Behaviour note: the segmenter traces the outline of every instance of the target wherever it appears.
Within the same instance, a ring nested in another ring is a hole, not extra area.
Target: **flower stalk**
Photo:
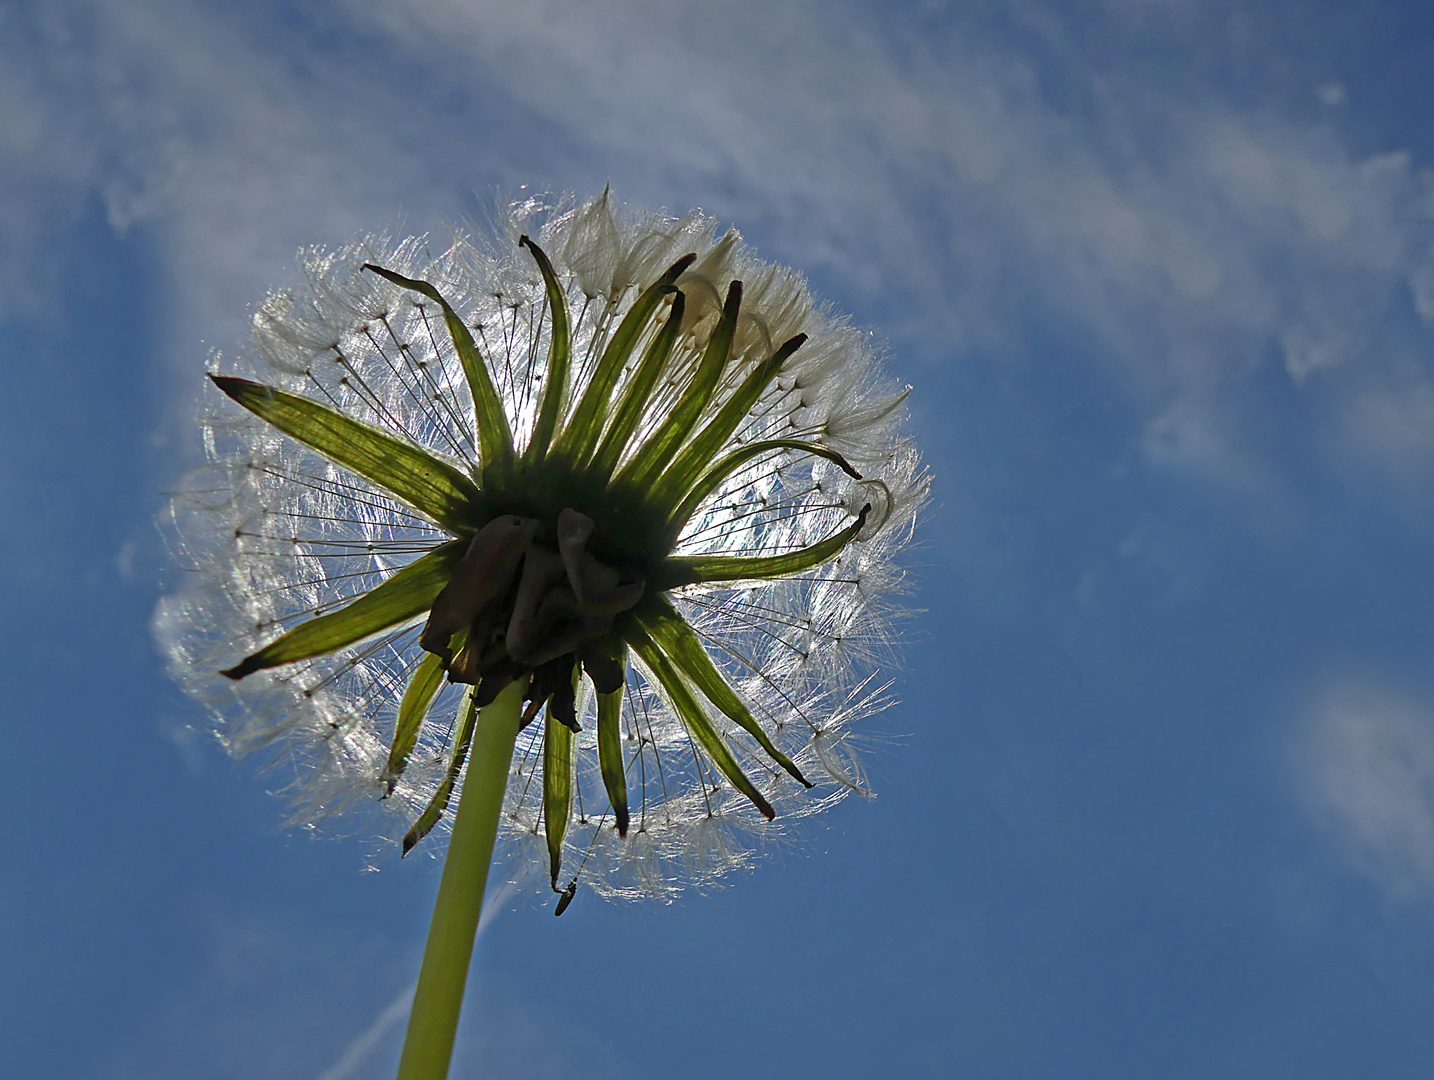
[[[398,1080],[442,1080],[447,1074],[500,819],[507,779],[521,718],[523,685],[515,681],[479,713],[469,755],[468,767],[455,816],[398,1071]]]

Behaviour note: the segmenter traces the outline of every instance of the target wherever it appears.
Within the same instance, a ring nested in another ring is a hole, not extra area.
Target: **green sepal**
[[[604,437],[590,467],[592,475],[605,478],[610,475],[642,421],[653,391],[666,364],[680,330],[685,309],[685,295],[679,290],[674,294],[668,318],[645,352],[639,365],[626,387],[615,417]]]
[[[666,517],[679,504],[744,420],[779,372],[786,361],[806,340],[806,334],[799,334],[785,342],[766,360],[758,364],[714,416],[679,454],[657,482],[650,504]]]
[[[399,570],[382,583],[339,610],[310,619],[220,674],[236,680],[256,671],[325,655],[409,620],[428,610],[450,579],[468,544],[467,540],[453,540],[442,545]]]
[[[730,284],[719,323],[713,332],[698,368],[685,392],[661,426],[645,443],[619,475],[618,482],[643,490],[650,486],[694,427],[717,387],[729,359],[742,297],[742,282],[734,281]]]
[[[572,795],[572,755],[573,731],[555,718],[550,708],[545,715],[543,773],[544,825],[549,856],[552,887],[556,891],[561,865],[562,848],[571,813]]]
[[[676,279],[697,259],[694,253],[680,258],[655,282],[643,291],[623,318],[607,344],[584,394],[555,442],[554,456],[572,465],[582,465],[593,451],[604,427],[611,399],[622,370],[664,294],[672,289]]]
[[[546,454],[561,410],[566,389],[571,357],[571,331],[566,299],[549,259],[539,246],[525,235],[520,237],[519,244],[529,249],[543,278],[551,321],[551,332],[543,395],[533,434],[524,458],[525,464],[540,464]]]
[[[444,813],[468,753],[479,711],[474,688],[469,690],[464,696],[449,762],[442,781],[427,805],[402,841],[402,856],[406,854],[433,829]]]
[[[670,542],[675,542],[682,529],[701,503],[710,496],[727,477],[740,466],[763,454],[779,450],[796,450],[831,461],[853,478],[860,480],[862,475],[836,451],[809,441],[790,439],[773,439],[746,444],[728,454],[713,464],[699,479],[670,518]]]
[[[449,303],[433,285],[423,280],[410,278],[374,264],[365,263],[362,268],[371,271],[399,286],[418,293],[438,303],[442,308],[448,333],[460,360],[472,397],[478,430],[480,459],[485,470],[496,468],[500,475],[510,473],[514,457],[513,439],[510,426],[500,398],[493,385],[490,373],[469,329]]]
[[[745,704],[719,672],[694,630],[664,596],[659,596],[638,617],[644,628],[656,643],[712,704],[756,739],[765,751],[789,774],[807,788],[813,787],[791,760],[776,747]]]
[[[242,378],[210,375],[212,382],[231,399],[288,435],[345,468],[365,478],[450,531],[470,533],[480,524],[475,518],[475,507],[482,496],[468,475],[424,449],[310,399]]]
[[[819,566],[833,558],[858,535],[870,511],[870,504],[866,504],[852,524],[825,540],[800,550],[772,556],[755,557],[707,556],[676,556],[667,558],[659,566],[650,587],[663,591],[688,584],[742,580],[770,579],[803,572]]]
[[[410,755],[417,741],[422,722],[443,683],[444,665],[442,658],[435,653],[425,653],[414,670],[400,702],[391,746],[383,777],[390,794],[405,769]],[[466,629],[454,635],[449,648],[461,649],[467,635]]]
[[[597,695],[597,740],[600,772],[615,818],[619,837],[626,837],[629,823],[629,812],[620,734],[620,719],[624,689],[620,688],[612,693]]]
[[[635,651],[663,687],[668,702],[678,714],[688,732],[716,767],[769,820],[775,817],[775,811],[739,766],[731,750],[714,727],[684,678],[662,650],[639,624],[634,621],[629,624],[628,639]]]

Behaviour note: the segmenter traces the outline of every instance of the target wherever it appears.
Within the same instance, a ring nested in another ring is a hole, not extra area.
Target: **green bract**
[[[881,599],[901,577],[891,562],[926,491],[918,459],[899,430],[901,390],[884,384],[864,336],[812,307],[799,277],[752,260],[731,233],[716,241],[709,218],[622,220],[605,195],[579,207],[517,207],[510,227],[542,228],[489,252],[462,239],[435,259],[420,241],[368,244],[306,260],[309,289],[272,295],[255,316],[255,344],[272,371],[269,381],[214,375],[214,386],[264,423],[244,423],[216,408],[208,423],[213,465],[175,509],[176,528],[200,567],[202,583],[162,604],[158,628],[184,678],[217,704],[236,750],[279,740],[319,758],[299,792],[308,811],[329,811],[369,792],[404,810],[406,852],[439,823],[460,781],[479,710],[517,682],[527,703],[504,815],[515,836],[533,836],[552,889],[567,872],[606,892],[667,892],[685,877],[706,880],[744,862],[748,816],[795,818],[862,786],[846,728],[883,703],[869,658],[885,642]],[[232,708],[207,679],[218,668],[236,684]]]

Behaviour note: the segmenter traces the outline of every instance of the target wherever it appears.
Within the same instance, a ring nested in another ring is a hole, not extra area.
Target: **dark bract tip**
[[[259,664],[251,657],[228,669],[220,670],[220,674],[232,680],[237,681],[259,669]]]
[[[560,898],[554,912],[555,917],[560,916],[565,911],[572,901],[575,895],[577,886],[576,878],[560,893]]]
[[[232,398],[236,397],[245,387],[256,385],[252,382],[237,377],[220,375],[215,373],[209,373],[208,378],[223,392]]]

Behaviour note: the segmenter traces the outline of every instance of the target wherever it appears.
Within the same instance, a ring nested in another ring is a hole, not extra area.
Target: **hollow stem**
[[[398,1080],[446,1080],[516,736],[518,732],[524,686],[518,679],[479,714],[424,953],[398,1073]]]

